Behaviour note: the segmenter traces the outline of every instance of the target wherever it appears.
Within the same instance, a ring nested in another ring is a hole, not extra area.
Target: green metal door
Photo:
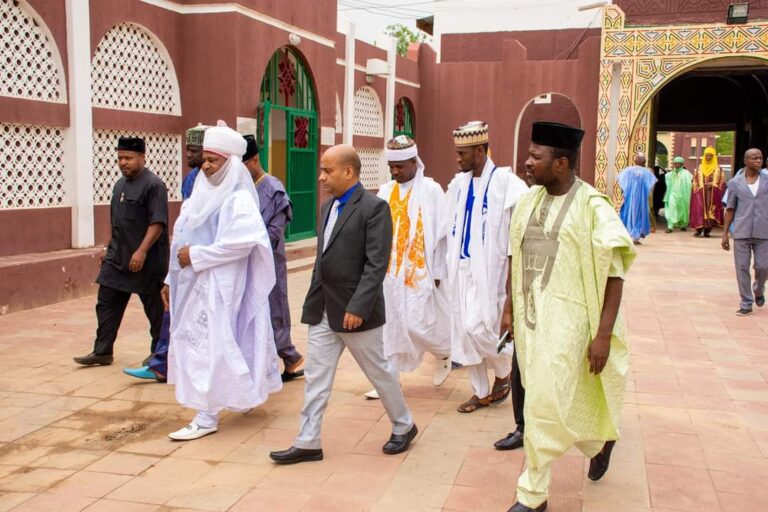
[[[407,98],[401,97],[395,105],[394,120],[394,135],[406,135],[413,139],[415,132],[414,125],[414,116],[412,104]]]
[[[260,164],[267,173],[270,173],[269,148],[268,149],[269,135],[269,129],[271,110],[271,103],[268,101],[263,101],[257,108],[257,132],[256,136],[258,147],[260,148],[259,155]]]
[[[286,235],[288,240],[295,240],[315,236],[316,220],[317,136],[317,121],[316,116],[313,112],[286,110],[287,144],[286,167],[286,188],[293,205],[294,216],[287,229]]]
[[[316,234],[318,132],[315,94],[310,74],[305,63],[294,48],[282,47],[275,52],[267,65],[261,86],[261,101],[258,111],[258,130],[260,146],[264,150],[260,155],[262,165],[270,174],[275,174],[275,163],[269,160],[270,129],[277,129],[270,126],[271,112],[285,112],[286,149],[285,162],[285,186],[293,205],[293,218],[286,231],[286,238],[290,241],[312,237]]]

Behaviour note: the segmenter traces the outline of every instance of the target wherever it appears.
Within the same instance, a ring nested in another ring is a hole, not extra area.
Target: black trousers
[[[523,414],[525,397],[525,389],[523,388],[520,370],[515,351],[513,354],[511,377],[511,395],[513,403],[513,411],[518,432],[524,432],[525,423]]]
[[[98,324],[94,348],[94,353],[98,355],[113,354],[113,348],[131,293],[100,285],[96,307],[96,312]],[[139,294],[146,316],[150,323],[151,352],[154,352],[161,332],[164,310],[159,286],[151,293]]]

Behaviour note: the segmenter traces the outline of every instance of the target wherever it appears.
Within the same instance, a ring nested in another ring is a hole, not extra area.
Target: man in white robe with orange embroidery
[[[282,385],[270,316],[268,297],[275,283],[274,263],[269,236],[260,213],[258,197],[252,178],[241,160],[246,150],[246,139],[220,121],[218,126],[206,130],[203,143],[203,163],[194,185],[194,194],[184,203],[175,225],[171,248],[171,263],[162,298],[170,304],[172,343],[169,350],[168,382],[175,385],[176,398],[181,405],[197,410],[197,415],[189,425],[168,435],[172,440],[187,441],[217,432],[220,411],[225,409],[242,412],[262,404],[270,393],[280,390]]]
[[[418,149],[414,140],[404,135],[400,135],[387,142],[386,155],[393,180],[379,187],[378,197],[389,203],[393,224],[393,241],[388,270],[384,282],[384,291],[387,321],[384,327],[384,352],[399,372],[410,372],[419,367],[426,351],[435,357],[436,367],[433,383],[438,386],[446,380],[450,372],[450,333],[447,296],[440,284],[446,277],[447,202],[441,186],[432,179],[424,176],[425,167],[418,155]],[[379,398],[373,389],[364,396],[371,399]]]
[[[513,346],[508,343],[500,353],[498,350],[502,312],[507,292],[509,223],[514,206],[528,187],[509,167],[497,167],[488,155],[488,127],[485,122],[475,121],[459,127],[453,133],[459,171],[448,186],[448,220],[451,225],[448,235],[447,261],[448,265],[447,288],[450,303],[451,333],[451,359],[467,367],[474,394],[468,401],[460,405],[457,410],[462,413],[470,413],[482,407],[503,402],[510,395]],[[495,381],[491,389],[488,378],[489,366],[495,375]]]

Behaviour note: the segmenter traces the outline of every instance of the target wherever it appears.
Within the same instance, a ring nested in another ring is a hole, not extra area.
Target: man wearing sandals
[[[511,344],[499,353],[497,349],[502,312],[506,295],[507,257],[510,217],[517,200],[527,189],[527,185],[507,167],[497,167],[488,156],[488,127],[485,122],[475,121],[459,127],[453,133],[459,171],[448,186],[448,273],[446,281],[451,317],[451,359],[467,367],[474,394],[469,400],[458,407],[460,413],[471,413],[479,408],[504,401],[510,393],[511,371]],[[488,367],[494,371],[495,381],[491,390],[488,379]]]
[[[510,248],[512,265],[511,304],[513,311],[516,352],[526,393],[524,409],[526,468],[518,480],[517,501],[508,512],[541,512],[546,510],[552,463],[575,446],[591,459],[588,477],[598,481],[607,471],[612,448],[618,436],[618,425],[630,355],[625,338],[625,327],[620,308],[624,276],[635,257],[633,242],[608,198],[577,178],[574,170],[584,131],[556,123],[534,123],[526,170],[535,185],[517,204],[511,223]]]

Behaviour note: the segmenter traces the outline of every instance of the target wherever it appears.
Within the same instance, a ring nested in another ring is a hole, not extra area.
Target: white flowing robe
[[[182,269],[173,257],[167,281],[170,285],[171,337],[168,381],[176,385],[176,398],[183,406],[212,413],[225,409],[240,411],[261,405],[270,393],[278,391],[282,387],[268,304],[268,295],[275,282],[274,264],[269,238],[261,216],[255,190],[248,190],[248,183],[239,182],[220,208],[197,227],[188,229],[187,202],[183,204],[180,216],[175,225],[171,254],[176,255],[180,246],[189,245],[192,264]],[[202,173],[197,180],[206,179]]]
[[[528,187],[509,167],[497,167],[489,157],[475,190],[470,229],[469,260],[460,260],[464,233],[463,223],[469,186],[472,176],[471,172],[457,173],[448,187],[448,218],[451,225],[448,235],[448,289],[451,305],[451,359],[464,365],[475,365],[481,363],[483,359],[497,356],[497,345],[502,312],[506,297],[506,281],[508,274],[508,254],[509,224],[514,206]],[[483,205],[487,190],[487,212]],[[509,343],[505,349],[511,354],[512,347]]]
[[[393,250],[389,268],[383,284],[387,317],[387,321],[384,327],[384,353],[395,365],[399,371],[414,371],[421,363],[424,353],[428,351],[439,357],[447,357],[450,351],[449,305],[444,283],[439,287],[435,286],[435,280],[444,281],[447,275],[446,258],[446,238],[448,230],[447,202],[441,186],[432,179],[423,177],[423,163],[410,187],[407,211],[410,220],[409,233],[398,233],[398,225],[393,225]],[[389,203],[396,182],[390,181],[379,188],[378,196]],[[403,262],[399,269],[396,264],[399,236],[407,236],[403,254],[399,255]],[[423,247],[418,236],[419,221],[423,230]],[[400,200],[406,192],[400,189]]]

